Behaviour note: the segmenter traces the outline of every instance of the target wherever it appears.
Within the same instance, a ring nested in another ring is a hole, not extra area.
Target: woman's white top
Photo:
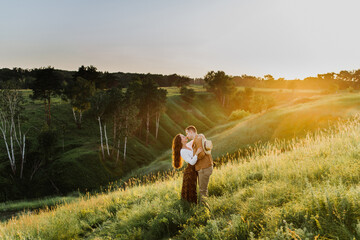
[[[188,163],[192,165],[196,165],[195,164],[197,161],[197,155],[193,156],[193,151],[188,149],[184,149],[184,148],[180,150],[180,154],[183,159]]]

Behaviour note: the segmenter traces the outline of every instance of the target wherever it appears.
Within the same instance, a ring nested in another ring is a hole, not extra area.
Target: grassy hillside
[[[266,112],[251,115],[241,120],[225,123],[217,126],[205,132],[206,137],[213,141],[214,147],[212,153],[213,157],[220,157],[228,153],[233,153],[239,150],[264,143],[276,141],[274,139],[291,139],[295,137],[300,138],[304,137],[308,131],[315,131],[316,129],[327,128],[340,120],[345,120],[354,115],[360,112],[360,94],[356,93],[343,93],[332,95],[316,95],[311,97],[293,98],[285,103]],[[154,162],[131,173],[131,175],[139,175],[171,168],[171,151],[170,148],[166,152],[162,153]]]
[[[176,239],[299,239],[352,239],[360,237],[360,190],[358,186],[360,181],[360,116],[329,130],[310,135],[301,140],[293,140],[290,151],[281,154],[281,145],[269,144],[251,157],[230,163],[214,171],[209,184],[209,200],[211,211],[198,206],[190,206],[180,200],[181,174],[168,180],[158,182],[83,198],[78,201],[62,205],[51,211],[42,211],[37,215],[24,215],[17,219],[13,219],[0,225],[0,238],[5,239],[162,239],[170,237]]]
[[[111,163],[101,163],[99,156],[99,148],[100,144],[98,123],[95,118],[86,111],[83,117],[84,121],[82,129],[77,129],[69,103],[63,101],[59,98],[52,98],[52,126],[57,129],[59,142],[55,148],[52,161],[40,168],[31,182],[27,180],[22,183],[11,183],[8,177],[9,165],[4,144],[0,140],[0,193],[4,194],[2,190],[6,188],[7,195],[14,198],[33,197],[39,197],[51,194],[63,195],[78,189],[84,191],[97,188],[119,178],[132,169],[149,164],[166,149],[171,146],[172,137],[191,123],[196,125],[203,131],[208,130],[226,119],[224,112],[210,94],[202,92],[204,89],[197,88],[198,94],[193,105],[186,104],[176,92],[180,89],[169,89],[169,96],[166,107],[166,112],[161,116],[158,140],[154,139],[155,131],[155,123],[151,122],[151,129],[150,143],[147,147],[140,138],[134,137],[129,140],[128,145],[126,163],[116,169]],[[30,151],[37,151],[37,136],[44,125],[44,106],[42,101],[32,101],[29,97],[31,90],[22,90],[26,100],[24,107],[24,114],[27,118],[24,129],[30,129],[28,135]],[[108,135],[111,142],[112,134],[112,123],[108,122]],[[25,172],[31,169],[30,162],[25,167]],[[200,98],[207,101],[199,101]],[[26,173],[24,179],[28,179]],[[15,184],[18,188],[13,187]]]

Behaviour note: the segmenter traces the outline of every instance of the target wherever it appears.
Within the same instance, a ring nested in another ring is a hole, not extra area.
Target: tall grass
[[[83,196],[79,201],[58,206],[53,210],[42,210],[37,214],[25,214],[0,225],[0,239],[159,239],[171,237],[177,239],[356,239],[360,238],[360,117],[356,116],[350,120],[340,123],[333,128],[308,135],[304,138],[287,142],[288,151],[282,151],[283,143],[262,145],[262,148],[254,149],[254,153],[242,159],[234,159],[216,169],[210,179],[209,188],[209,197],[210,211],[200,206],[189,205],[179,200],[181,185],[181,174],[176,174],[168,179],[161,179],[153,183],[135,186],[102,193],[95,196]]]

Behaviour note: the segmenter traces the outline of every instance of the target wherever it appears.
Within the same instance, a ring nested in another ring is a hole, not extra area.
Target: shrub
[[[195,96],[195,92],[194,89],[188,88],[184,86],[182,88],[181,86],[180,92],[181,94],[181,98],[185,101],[189,103],[193,102]]]
[[[233,111],[229,117],[229,121],[239,120],[250,115],[250,113],[244,110],[238,109],[240,110],[237,110]]]

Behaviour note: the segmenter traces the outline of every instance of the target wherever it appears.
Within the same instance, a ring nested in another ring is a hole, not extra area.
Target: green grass
[[[196,85],[198,94],[193,104],[189,105],[182,101],[179,95],[174,93],[168,99],[166,112],[161,118],[161,123],[158,142],[151,136],[151,144],[148,148],[138,139],[132,139],[129,144],[128,164],[137,169],[126,174],[121,180],[126,180],[134,176],[152,173],[171,169],[171,160],[170,156],[171,140],[177,133],[183,132],[185,126],[193,124],[210,139],[214,141],[215,147],[213,156],[220,157],[227,153],[233,153],[240,149],[262,144],[268,141],[273,142],[276,138],[289,139],[295,136],[302,137],[309,131],[313,131],[319,128],[327,127],[340,119],[347,119],[360,111],[360,94],[338,94],[326,96],[313,96],[315,93],[283,93],[285,104],[266,112],[250,116],[239,121],[227,122],[227,116],[210,94],[203,92],[200,87]],[[103,168],[98,155],[98,125],[89,116],[85,116],[84,128],[92,131],[78,130],[73,122],[70,106],[59,99],[54,99],[53,114],[54,124],[58,126],[58,119],[62,118],[68,125],[68,130],[65,136],[65,150],[57,160],[52,169],[55,174],[53,180],[58,188],[66,193],[80,188],[81,190],[90,189],[100,185],[107,186],[110,180],[111,172]],[[34,126],[40,129],[43,119],[42,102],[35,100],[35,104],[27,103],[26,108],[26,113],[29,117],[28,126]],[[12,210],[13,212],[28,209],[47,207],[47,200],[25,201]],[[48,186],[44,190],[45,194],[51,186],[48,182],[43,182]],[[57,149],[62,151],[61,140]],[[279,95],[275,90],[269,94]],[[28,97],[31,91],[25,91]],[[39,174],[39,178],[43,178],[44,174]],[[2,205],[7,206],[8,202]],[[10,201],[9,206],[13,205]]]
[[[30,201],[26,200],[14,201],[9,201],[5,203],[0,203],[0,221],[3,221],[8,219],[9,217],[18,215],[24,212],[30,212],[33,210],[37,210],[43,208],[49,208],[53,206],[57,206],[62,204],[66,202],[67,203],[71,202],[78,199],[79,198],[78,194],[74,194],[76,195],[71,195],[62,197],[58,196],[54,197],[49,197]]]
[[[128,143],[126,169],[119,165],[118,169],[102,163],[99,158],[99,132],[96,119],[88,114],[84,113],[83,129],[78,130],[74,122],[70,105],[59,98],[52,99],[52,125],[60,131],[64,124],[66,128],[65,135],[59,134],[59,141],[55,149],[56,155],[54,162],[39,170],[31,182],[26,181],[27,187],[23,187],[17,191],[19,196],[29,190],[36,199],[24,201],[14,209],[2,213],[1,219],[3,220],[24,209],[31,209],[49,206],[47,198],[43,201],[37,199],[44,196],[59,194],[64,197],[70,192],[79,190],[83,192],[107,188],[110,182],[121,179],[124,171],[127,175],[129,170],[136,169],[142,166],[146,166],[170,147],[173,136],[182,131],[188,124],[196,124],[201,131],[205,131],[226,120],[226,115],[217,102],[208,93],[197,91],[199,95],[195,99],[195,103],[190,105],[183,101],[179,95],[172,95],[168,97],[167,110],[161,117],[158,141],[154,138],[155,124],[151,123],[151,130],[150,143],[147,147],[142,140],[136,137],[131,138]],[[23,125],[25,130],[30,128],[27,138],[31,141],[30,147],[35,150],[37,146],[36,137],[44,123],[43,101],[32,101],[29,97],[32,90],[22,90],[26,100],[24,113],[28,121]],[[13,186],[8,178],[8,172],[9,164],[3,144],[0,143],[0,187],[7,186],[12,189]],[[108,125],[108,133],[111,142],[112,131],[111,125]],[[50,179],[61,192],[57,193],[50,182]],[[10,208],[14,202],[2,203]],[[207,102],[199,100],[207,98]],[[206,112],[211,111],[212,115]],[[62,145],[64,140],[64,150]]]
[[[169,97],[173,96],[180,95],[180,89],[181,88],[173,86],[175,87],[162,87],[168,91],[168,95]],[[201,85],[191,85],[188,87],[194,89],[196,93],[202,93],[206,92],[206,89]]]
[[[226,115],[209,93],[201,93],[199,86],[195,86],[199,95],[195,98],[196,104],[190,105],[183,101],[179,95],[169,94],[165,113],[161,116],[159,134],[158,139],[155,139],[155,126],[153,117],[150,127],[150,143],[147,147],[143,139],[136,137],[129,138],[127,152],[127,162],[116,169],[110,164],[103,164],[99,157],[99,148],[100,142],[98,124],[95,118],[86,112],[83,117],[83,129],[77,129],[69,103],[63,101],[59,98],[52,98],[52,124],[59,132],[59,140],[55,149],[54,162],[40,169],[27,189],[31,192],[37,191],[36,197],[54,194],[55,190],[49,183],[49,178],[60,191],[61,195],[78,189],[82,191],[98,188],[103,185],[107,186],[109,182],[123,177],[124,172],[128,174],[132,170],[148,164],[164,151],[170,147],[173,136],[184,129],[188,124],[196,124],[203,132],[226,120]],[[29,98],[32,90],[21,90],[26,100],[24,114],[28,120],[23,124],[24,129],[30,129],[27,136],[31,144],[29,146],[33,152],[37,147],[37,135],[44,124],[44,106],[42,101],[33,101]],[[7,158],[4,144],[0,144],[0,184],[8,182],[6,173],[9,163]],[[112,123],[108,121],[108,136],[112,141]],[[199,101],[199,97],[209,99],[208,102]],[[62,127],[66,129],[65,133],[61,134]],[[207,114],[209,110],[214,114]],[[36,189],[29,189],[36,185]],[[22,194],[20,189],[18,195]],[[210,102],[211,106],[207,106]],[[64,149],[62,145],[64,141]]]
[[[320,90],[302,89],[293,89],[295,90],[290,89],[286,89],[270,88],[264,88],[252,87],[253,90],[257,92],[280,92],[284,93],[288,92],[301,93],[319,93],[322,91]],[[245,87],[237,87],[238,90],[245,90]]]
[[[44,210],[37,214],[25,214],[0,225],[0,239],[162,239],[171,237],[173,239],[251,239],[356,239],[360,237],[360,187],[360,120],[359,116],[325,131],[310,134],[302,139],[293,139],[289,151],[281,153],[281,145],[267,144],[256,150],[253,156],[228,163],[220,168],[215,169],[209,184],[209,196],[210,212],[200,206],[190,206],[180,201],[181,174],[170,179],[150,184],[131,187],[125,190],[118,190],[90,197],[84,196],[78,201],[64,204],[51,211]]]
[[[360,94],[352,94],[345,93],[341,94],[320,96],[315,96],[307,98],[298,98],[282,105],[261,113],[251,115],[238,121],[233,121],[218,125],[205,132],[206,137],[213,141],[214,147],[212,154],[214,158],[221,157],[227,153],[232,153],[236,152],[240,149],[245,149],[263,143],[272,142],[278,139],[291,139],[295,137],[300,138],[304,137],[308,131],[315,131],[318,129],[327,128],[333,124],[341,120],[345,120],[354,115],[360,112]],[[171,150],[170,149],[158,156],[154,162],[131,173],[131,175],[137,175],[148,174],[155,171],[161,171],[171,169]]]

